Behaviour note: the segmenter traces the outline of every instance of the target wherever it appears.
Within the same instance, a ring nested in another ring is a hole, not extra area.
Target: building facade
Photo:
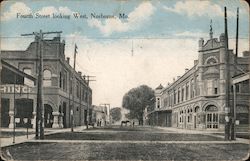
[[[108,117],[108,113],[107,106],[97,106],[93,105],[92,110],[92,121],[95,125],[96,126],[105,126],[107,123]]]
[[[88,111],[91,107],[92,101],[92,91],[88,84],[88,82],[80,72],[76,72],[69,64],[69,58],[65,59],[64,46],[65,48],[65,42],[61,40],[60,35],[58,35],[52,39],[45,39],[41,49],[43,54],[43,90],[44,98],[43,96],[44,108],[44,125],[48,128],[67,128],[71,126],[71,120],[77,126],[86,124]],[[14,98],[13,97],[13,93],[3,90],[6,85],[2,84],[1,87],[1,98],[2,102],[1,106],[1,110],[8,111],[9,118],[13,117],[14,104],[15,104],[16,114],[16,125],[22,127],[23,118],[28,117],[30,124],[33,128],[35,127],[37,100],[37,86],[29,86],[29,93],[21,93]],[[23,72],[37,78],[38,74],[39,60],[39,52],[38,38],[34,38],[36,39],[30,44],[26,50],[22,51],[1,51],[1,59],[5,61]],[[7,123],[1,126],[12,128],[13,124],[8,118]],[[27,84],[29,80],[24,80],[24,83]]]
[[[190,69],[186,69],[184,74],[176,79],[165,87],[161,85],[155,89],[155,98],[156,106],[154,111],[148,112],[148,121],[150,125],[168,126],[185,129],[198,129],[221,130],[225,128],[225,115],[228,109],[225,108],[226,94],[225,86],[226,78],[226,65],[225,38],[224,34],[221,34],[219,40],[217,38],[213,38],[212,33],[210,33],[210,39],[205,43],[203,39],[199,40],[198,60],[194,60],[194,66]],[[236,89],[237,96],[236,107],[236,119],[239,123],[236,128],[248,127],[249,123],[249,97],[250,95],[249,80],[247,80],[237,84]],[[249,51],[245,51],[242,57],[237,57],[233,54],[233,50],[229,50],[229,59],[230,82],[232,82],[232,76],[249,72]],[[230,106],[233,106],[233,92],[231,88],[230,93]],[[237,65],[234,64],[237,59]]]

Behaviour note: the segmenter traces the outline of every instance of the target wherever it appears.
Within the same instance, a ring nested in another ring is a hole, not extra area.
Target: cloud
[[[131,30],[135,30],[141,27],[141,25],[150,19],[150,18],[153,14],[155,10],[155,7],[149,2],[143,2],[136,8],[132,12],[128,14],[128,18],[129,17],[126,22],[121,21],[121,20],[116,17],[115,19],[108,19],[103,22],[99,20],[95,19],[88,20],[88,24],[90,27],[94,27],[99,29],[104,36],[108,36],[112,34],[114,32],[125,32]]]
[[[1,14],[1,19],[2,21],[6,21],[11,19],[16,18],[16,14],[19,13],[24,14],[28,14],[32,13],[32,11],[25,3],[21,2],[17,2],[13,4],[9,7],[9,10]]]
[[[70,14],[73,12],[67,7],[61,7],[57,8],[53,6],[46,6],[48,7],[43,7],[41,10],[37,11],[37,13],[45,15],[51,14],[56,13],[54,14],[59,13],[66,14]]]
[[[189,17],[199,16],[197,17],[206,16],[211,17],[224,16],[224,9],[221,8],[218,4],[214,4],[209,1],[195,1],[189,0],[191,1],[183,1],[185,2],[180,1],[175,4],[173,8],[165,6],[162,7],[168,12],[171,12],[179,14],[186,15]],[[230,16],[235,16],[235,14],[230,11],[227,11],[227,15]]]
[[[178,37],[189,38],[197,38],[195,39],[200,38],[204,38],[209,36],[208,33],[200,32],[195,32],[186,31],[182,32],[179,32],[174,34],[174,36]]]

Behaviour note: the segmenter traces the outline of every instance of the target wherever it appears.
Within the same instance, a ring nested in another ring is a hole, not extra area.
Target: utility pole
[[[89,118],[89,102],[90,104],[89,99],[89,92],[90,94],[89,87],[89,82],[92,81],[97,81],[95,80],[90,80],[90,77],[94,77],[96,76],[84,76],[83,78],[85,81],[86,77],[87,77],[87,81],[86,79],[87,83],[87,101],[86,99],[87,107],[87,120],[86,118],[87,122],[86,127],[88,130]]]
[[[54,32],[42,32],[42,30],[39,31],[41,32],[35,32],[28,34],[21,34],[21,36],[28,36],[35,35],[38,39],[38,54],[36,55],[39,55],[39,64],[37,86],[37,106],[36,111],[37,115],[36,120],[36,139],[44,139],[44,113],[43,94],[43,42],[44,44],[43,36],[46,34],[58,34],[62,33],[62,31]]]
[[[231,111],[232,113],[230,106],[230,64],[228,48],[228,39],[227,22],[227,14],[226,7],[224,7],[225,13],[225,60],[225,72],[226,70],[225,77],[225,140],[230,140],[230,136],[231,116]]]
[[[72,90],[72,104],[70,112],[71,117],[70,121],[71,119],[71,132],[75,131],[74,130],[74,111],[73,113],[74,109],[74,96],[75,94],[73,89],[74,89],[75,84],[75,80],[76,80],[74,75],[75,69],[76,58],[77,50],[77,46],[75,43],[74,56],[74,63],[73,70],[74,68],[72,75],[72,87],[73,85]]]
[[[231,113],[232,117],[231,134],[231,140],[235,140],[236,138],[235,124],[236,118],[236,111],[237,97],[236,84],[233,84],[233,100],[232,111]],[[238,75],[237,74],[237,66],[238,50],[238,32],[239,28],[238,30],[239,22],[239,8],[237,8],[237,12],[236,27],[236,48],[234,60],[234,76]]]

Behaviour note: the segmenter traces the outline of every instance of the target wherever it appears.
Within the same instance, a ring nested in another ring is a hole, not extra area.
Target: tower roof
[[[163,86],[160,84],[156,89],[156,90],[161,89],[163,89]]]

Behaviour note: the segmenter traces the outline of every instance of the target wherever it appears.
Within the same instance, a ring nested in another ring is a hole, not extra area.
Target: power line
[[[157,37],[108,37],[110,38],[106,37],[86,37],[86,38],[79,36],[74,37],[70,36],[61,36],[61,38],[74,39],[77,37],[78,37],[84,40],[98,39],[103,40],[110,40],[114,39],[115,40],[119,39],[124,40],[134,40],[139,39],[137,40],[146,39],[161,39],[159,40],[164,39],[199,39],[200,37],[187,36],[185,37],[186,36],[180,37],[178,36],[174,37],[176,36],[168,37],[159,37],[161,36]],[[0,36],[1,39],[10,39],[14,38],[12,39],[19,38],[26,39],[30,39],[33,37],[27,37],[11,36]],[[240,37],[242,38],[238,38],[241,39],[250,39],[247,37]],[[236,37],[230,37],[227,39],[236,39]],[[207,36],[203,36],[203,38],[210,38]],[[55,38],[53,37],[45,37],[48,38]],[[45,39],[44,39],[45,41],[47,40]]]

